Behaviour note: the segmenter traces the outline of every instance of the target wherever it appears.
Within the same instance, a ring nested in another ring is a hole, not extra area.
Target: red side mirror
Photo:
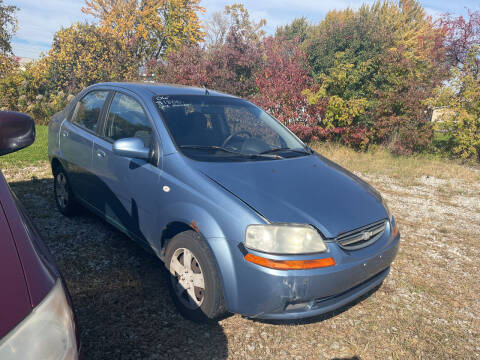
[[[35,127],[34,120],[28,115],[23,113],[6,111],[0,111],[0,155],[4,155],[24,148],[32,144],[35,139]]]

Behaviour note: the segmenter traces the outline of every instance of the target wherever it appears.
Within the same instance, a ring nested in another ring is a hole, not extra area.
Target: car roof
[[[140,82],[105,82],[92,85],[95,87],[99,86],[116,87],[127,89],[139,94],[146,95],[208,95],[215,96],[234,97],[234,96],[217,91],[204,88],[181,85],[160,83]]]

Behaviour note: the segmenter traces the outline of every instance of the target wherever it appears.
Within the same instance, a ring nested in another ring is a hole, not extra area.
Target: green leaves
[[[11,5],[4,5],[2,0],[0,0],[0,55],[8,54],[12,52],[10,41],[12,37],[15,33],[17,28],[17,22],[15,14],[18,9],[18,7]]]
[[[429,132],[429,127],[422,124],[429,120],[426,115],[428,108],[422,101],[432,95],[432,90],[446,78],[444,62],[443,33],[425,13],[420,4],[411,0],[402,0],[397,3],[388,1],[377,2],[370,6],[365,4],[357,10],[330,11],[324,20],[310,30],[304,45],[313,77],[317,83],[314,90],[305,90],[309,104],[326,103],[326,111],[322,123],[328,127],[362,126],[367,129],[372,141],[388,144],[398,149],[402,148],[407,152],[425,148],[424,138]],[[419,131],[417,138],[422,140],[418,144],[411,140],[411,136],[399,136],[405,132],[410,133]]]
[[[334,95],[329,98],[326,113],[323,122],[327,127],[346,127],[351,125],[355,122],[359,123],[358,118],[365,114],[369,102],[365,98],[344,100],[338,96]]]
[[[478,65],[479,47],[475,45],[466,53],[462,66],[453,68],[449,84],[441,86],[436,89],[435,97],[429,100],[430,104],[439,108],[438,123],[438,130],[445,132],[453,136],[455,140],[455,144],[452,151],[463,159],[472,158],[480,160],[480,80],[478,72]]]

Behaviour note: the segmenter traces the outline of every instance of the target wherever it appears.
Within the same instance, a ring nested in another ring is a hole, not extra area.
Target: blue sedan
[[[284,126],[264,111],[246,100],[206,89],[156,84],[128,83],[100,83],[86,88],[61,112],[54,115],[49,124],[49,156],[54,176],[54,194],[59,211],[68,217],[74,215],[80,205],[97,214],[159,257],[167,267],[171,295],[180,313],[196,322],[219,318],[229,311],[254,318],[275,319],[295,319],[314,316],[343,306],[381,284],[387,275],[398,250],[400,235],[396,222],[379,193],[359,178],[309,148]]]

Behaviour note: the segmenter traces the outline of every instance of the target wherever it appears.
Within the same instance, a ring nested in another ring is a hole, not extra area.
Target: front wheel
[[[67,216],[71,216],[75,214],[78,209],[78,205],[75,199],[68,180],[67,174],[63,168],[57,168],[54,174],[54,193],[56,204],[58,209],[63,215]]]
[[[199,234],[191,230],[178,234],[170,240],[167,246],[165,261],[166,266],[169,272],[168,286],[174,302],[180,313],[185,317],[196,322],[206,322],[217,319],[223,316],[226,312],[223,293],[223,288],[214,258],[207,244]]]

